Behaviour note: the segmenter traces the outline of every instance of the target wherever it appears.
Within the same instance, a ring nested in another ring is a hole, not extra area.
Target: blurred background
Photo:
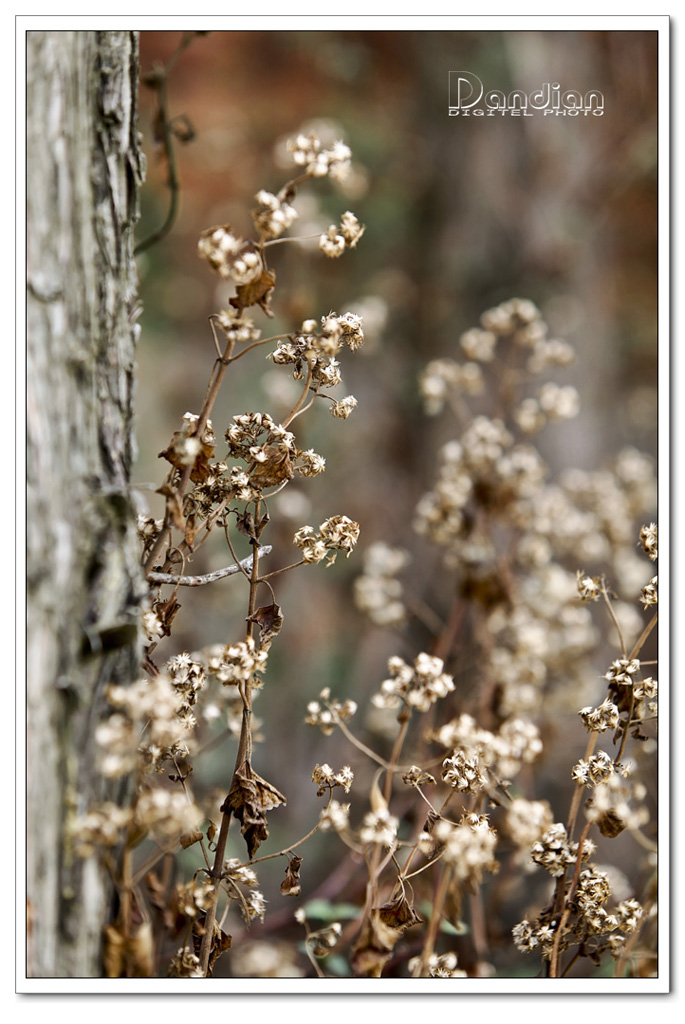
[[[168,466],[157,458],[187,410],[198,413],[215,354],[207,317],[226,305],[229,290],[196,255],[202,230],[226,222],[249,238],[255,193],[261,188],[274,192],[292,175],[284,141],[304,128],[347,142],[353,153],[353,173],[340,187],[324,178],[301,189],[295,204],[301,216],[289,234],[320,232],[350,208],[367,228],[357,248],[332,261],[310,247],[279,245],[271,250],[277,277],[273,321],[255,316],[269,334],[292,330],[306,318],[350,310],[364,315],[366,345],[342,357],[343,394],[353,394],[360,404],[347,422],[316,409],[298,421],[298,444],[326,456],[326,473],[312,480],[295,480],[273,504],[269,535],[274,569],[296,559],[291,536],[299,526],[343,513],[361,524],[359,552],[331,568],[308,567],[282,577],[275,592],[286,622],[270,654],[267,684],[256,705],[266,742],[255,752],[259,772],[283,789],[287,778],[301,776],[300,796],[270,816],[273,850],[306,833],[320,808],[310,776],[315,761],[365,772],[360,756],[338,735],[327,738],[302,724],[307,705],[324,686],[364,707],[384,677],[387,657],[395,652],[410,660],[430,641],[420,624],[400,635],[371,626],[353,606],[353,585],[364,548],[378,539],[412,552],[404,584],[421,600],[438,571],[441,556],[412,532],[415,504],[434,481],[438,446],[456,432],[446,417],[425,417],[417,381],[428,359],[459,356],[458,338],[490,307],[515,296],[529,298],[540,308],[553,336],[567,339],[577,350],[576,363],[555,378],[580,390],[581,415],[544,431],[538,444],[553,476],[565,467],[601,468],[628,444],[655,456],[657,437],[657,35],[653,32],[462,32],[254,31],[199,35],[178,59],[168,84],[170,115],[188,117],[195,138],[175,150],[181,187],[179,215],[168,237],[139,257],[143,311],[139,355],[136,483],[154,515],[163,514],[157,488]],[[534,91],[550,81],[578,91],[601,90],[606,103],[603,117],[448,117],[448,74],[458,69],[476,74],[489,89]],[[246,604],[240,580],[231,579],[180,595],[182,609],[159,657],[241,638]],[[232,415],[260,409],[282,417],[290,407],[289,372],[266,361],[264,348],[233,367],[212,417],[219,443]],[[338,837],[327,834],[303,849],[306,891],[355,901],[354,864],[344,860]],[[169,202],[165,165],[153,138],[154,94],[141,85],[140,124],[148,160],[138,235],[143,239],[163,222]],[[292,906],[277,893],[284,866],[279,859],[266,863],[259,877],[269,904],[264,934],[292,917]],[[236,746],[228,738],[206,756],[201,777],[208,793],[227,784]],[[168,61],[180,43],[180,32],[142,32],[141,72]],[[563,749],[562,777],[547,764],[547,798],[559,797],[558,821],[568,807],[570,751]],[[205,544],[187,571],[204,572],[227,563],[225,544]],[[360,712],[353,726],[385,752],[392,738]],[[499,971],[534,972],[504,937]],[[586,738],[571,708],[555,739],[570,731],[581,755]],[[472,663],[451,667],[460,686],[473,676]],[[519,894],[508,928],[528,896]]]

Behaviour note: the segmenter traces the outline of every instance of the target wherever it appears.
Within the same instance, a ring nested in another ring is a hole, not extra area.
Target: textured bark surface
[[[109,682],[131,680],[139,670],[138,606],[142,588],[129,486],[133,447],[132,426],[137,282],[131,247],[142,168],[136,127],[137,35],[129,32],[28,32],[27,37],[27,864],[28,930],[27,977],[89,977],[101,975],[101,931],[112,900],[111,881],[94,860],[74,858],[71,831],[75,818],[103,796],[124,800],[125,793],[114,794],[97,774],[94,730],[105,709],[104,690]]]

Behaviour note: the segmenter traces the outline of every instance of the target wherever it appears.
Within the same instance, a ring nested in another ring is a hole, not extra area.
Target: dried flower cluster
[[[645,611],[657,601],[657,578],[647,581],[635,549],[636,523],[653,509],[655,486],[652,462],[634,449],[625,449],[610,468],[594,471],[568,470],[554,483],[539,451],[527,440],[547,425],[579,415],[579,393],[572,387],[539,377],[572,364],[575,352],[567,342],[551,337],[538,309],[527,300],[513,299],[483,313],[480,325],[460,336],[465,363],[449,357],[431,361],[418,382],[428,416],[450,407],[462,429],[440,449],[437,484],[417,502],[414,530],[444,552],[445,571],[456,581],[457,598],[474,622],[470,651],[477,670],[461,674],[468,683],[454,685],[463,653],[455,646],[445,674],[443,660],[421,653],[412,667],[397,655],[389,660],[389,675],[371,701],[376,708],[397,711],[404,741],[412,712],[444,707],[422,738],[444,748],[440,778],[448,790],[442,802],[429,799],[422,787],[437,785],[428,759],[402,769],[402,778],[431,807],[422,830],[392,884],[404,890],[437,860],[444,868],[436,899],[442,900],[443,914],[462,903],[462,892],[479,893],[488,874],[511,864],[484,809],[495,807],[504,834],[515,847],[514,865],[529,876],[542,869],[555,880],[553,901],[532,923],[528,918],[512,930],[517,949],[542,954],[544,974],[558,978],[568,950],[597,962],[606,951],[624,968],[625,934],[638,929],[645,910],[634,896],[617,895],[615,911],[605,909],[614,892],[613,878],[591,862],[599,845],[587,832],[595,825],[600,838],[615,838],[625,829],[639,833],[649,822],[646,785],[629,780],[631,765],[622,758],[629,738],[646,741],[645,726],[656,717],[656,682],[644,673],[639,654],[656,620],[643,628],[635,606],[636,593]],[[577,711],[591,740],[585,755],[570,768],[569,825],[556,821],[550,802],[510,794],[513,778],[545,754],[540,726],[557,705],[569,710],[572,691],[590,692],[591,660],[601,644],[601,631],[591,607],[605,606],[605,631],[622,652],[604,673],[606,693]],[[381,540],[366,550],[364,569],[355,586],[356,606],[376,624],[401,625],[409,617],[399,576],[408,558]],[[352,953],[357,969],[375,976],[416,916],[406,909],[402,926],[389,937],[371,914]],[[383,808],[367,815],[379,842],[396,846],[403,829],[387,801],[393,789],[387,784]],[[432,933],[423,954],[410,962],[412,977],[439,975]],[[656,558],[657,527],[653,522],[639,530],[640,545],[651,560]],[[469,414],[468,402],[486,396],[506,415]],[[583,793],[586,826],[579,838],[573,836]],[[617,749],[594,750],[598,735],[607,736]],[[490,972],[488,963],[478,965],[476,977]],[[447,619],[439,644],[454,628]],[[381,887],[372,872],[369,884]]]
[[[378,627],[393,627],[386,674],[349,683],[364,709],[324,685],[315,701],[300,695],[306,724],[351,746],[353,755],[312,758],[307,769],[317,794],[297,792],[295,763],[277,787],[256,772],[255,743],[276,726],[268,701],[284,614],[276,600],[282,573],[350,556],[359,545],[360,524],[342,513],[297,528],[279,566],[269,573],[271,499],[297,478],[308,480],[327,471],[326,458],[298,439],[301,415],[322,405],[336,420],[349,418],[358,400],[341,392],[343,360],[365,342],[362,317],[352,311],[307,317],[289,332],[263,338],[257,317],[272,317],[278,281],[269,261],[272,242],[284,243],[298,216],[298,189],[312,179],[341,179],[350,169],[350,148],[303,131],[287,145],[297,174],[278,191],[258,190],[252,214],[256,238],[244,240],[227,223],[203,231],[197,252],[232,292],[224,308],[211,318],[217,357],[200,413],[187,413],[165,449],[164,518],[141,515],[137,526],[151,593],[144,614],[147,678],[107,691],[112,713],[96,727],[100,771],[107,780],[133,779],[130,807],[106,800],[73,820],[70,833],[76,855],[118,857],[121,912],[108,931],[108,960],[121,973],[146,973],[150,956],[114,953],[141,944],[137,921],[155,912],[170,977],[207,978],[230,947],[233,976],[329,976],[334,970],[362,977],[466,978],[491,976],[501,947],[541,957],[543,975],[556,979],[582,959],[614,958],[617,976],[628,968],[642,930],[655,914],[654,888],[638,891],[605,865],[607,845],[626,831],[653,855],[653,799],[645,766],[655,746],[658,687],[646,647],[655,619],[657,532],[653,516],[654,474],[650,459],[628,448],[606,469],[568,470],[554,481],[534,437],[579,414],[579,391],[554,378],[574,362],[573,346],[553,336],[535,303],[518,297],[490,309],[459,338],[455,353],[429,362],[417,383],[426,414],[454,413],[458,428],[438,453],[435,480],[417,501],[401,548],[383,536],[366,547],[361,573],[351,587],[357,611]],[[180,590],[231,574],[246,593],[244,622],[212,646],[155,664],[157,647],[173,632]],[[236,360],[261,346],[297,396],[281,419],[265,411],[238,411],[215,433],[211,417],[221,385]],[[194,795],[193,763],[213,729],[234,741],[235,758],[217,793]],[[311,900],[300,848],[318,831],[355,866],[356,876],[330,868],[321,900]],[[262,862],[278,858],[286,871],[275,899],[304,899],[278,936],[251,939],[248,929],[267,919],[275,898],[259,878]],[[347,209],[319,238],[318,251],[331,259],[356,248],[366,229]],[[270,815],[289,801],[310,821],[305,834],[268,853]],[[188,575],[193,554],[211,535],[225,538],[230,566],[202,578]],[[504,939],[499,913],[519,874],[535,905]],[[572,732],[579,750],[552,792],[545,779],[552,745]],[[158,864],[175,845],[198,854],[193,874],[164,879]],[[426,563],[426,595],[417,594],[408,573]],[[234,856],[232,840],[245,842],[246,857]],[[266,723],[253,715],[259,697]]]

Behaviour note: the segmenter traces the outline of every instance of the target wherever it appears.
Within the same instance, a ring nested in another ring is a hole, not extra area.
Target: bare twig
[[[152,584],[166,584],[193,587],[205,585],[226,577],[240,573],[242,568],[248,572],[252,569],[254,555],[250,555],[237,564],[233,564],[206,574],[196,576],[176,575],[151,571],[147,578]],[[266,545],[259,548],[259,556],[268,555],[272,550],[272,545]]]
[[[168,110],[167,85],[169,75],[179,56],[190,44],[196,36],[197,32],[185,32],[176,50],[172,55],[166,65],[156,65],[151,73],[143,77],[143,81],[157,93],[157,111],[155,117],[155,122],[161,134],[162,149],[168,165],[168,176],[167,185],[170,191],[170,202],[166,217],[162,225],[134,247],[134,255],[138,255],[166,236],[171,229],[176,218],[179,206],[180,184],[177,172],[173,140],[174,136],[173,119],[169,119]]]

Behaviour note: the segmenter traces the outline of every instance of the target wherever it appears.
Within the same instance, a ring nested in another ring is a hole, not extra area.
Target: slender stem
[[[287,334],[256,340],[231,357],[230,362],[233,363],[254,349],[261,346],[291,337]]]
[[[305,236],[289,236],[268,240],[263,243],[264,248],[278,244],[289,242],[299,242],[321,237],[321,232]]]
[[[319,978],[325,978],[325,975],[316,958],[310,948],[310,942],[311,934],[308,926],[305,921],[306,934],[305,943],[305,948],[306,954],[311,963],[314,968],[315,972]]]
[[[280,851],[247,861],[247,866],[251,866],[257,863],[283,856],[287,856],[288,853],[301,845],[305,842],[319,830],[320,826],[320,821],[302,838]]]
[[[177,173],[171,126],[168,116],[167,105],[166,70],[160,70],[160,77],[157,85],[158,101],[158,121],[161,125],[163,151],[167,161],[168,169],[168,176],[167,185],[170,191],[170,202],[165,220],[159,228],[136,245],[134,249],[134,255],[139,255],[168,234],[177,216],[179,201],[180,184]]]
[[[487,961],[489,954],[489,949],[486,922],[486,917],[483,902],[483,894],[482,889],[480,886],[476,892],[470,894],[469,899],[471,914],[471,927],[474,946],[478,960],[482,963]]]
[[[260,576],[260,582],[266,582],[274,577],[306,564],[304,558],[296,563],[293,563],[287,566],[264,575]]]
[[[389,764],[389,769],[386,775],[384,790],[384,800],[389,803],[391,795],[393,780],[393,769],[397,764],[399,757],[408,729],[411,716],[411,711],[404,708],[400,716],[401,724],[400,730],[393,746]]]
[[[218,318],[218,314],[211,314],[208,318],[212,332],[214,344],[218,359],[222,359],[222,354],[217,335],[214,320]]]
[[[307,404],[300,407],[289,419],[289,425],[297,418],[302,415],[311,408],[316,398],[328,398],[331,396],[322,395],[315,391]],[[277,491],[272,493],[277,493]]]
[[[437,891],[433,903],[431,916],[420,960],[414,972],[414,978],[427,977],[428,962],[433,952],[437,937],[444,904],[448,893],[452,875],[452,870],[450,865],[445,864]]]
[[[612,606],[611,601],[606,586],[606,582],[604,578],[601,579],[601,592],[613,621],[618,634],[624,660],[626,657],[626,647],[625,642],[621,628]]]
[[[176,218],[179,204],[180,184],[177,172],[173,139],[172,122],[168,118],[167,89],[168,77],[180,55],[196,36],[197,32],[188,32],[183,34],[178,47],[164,66],[157,66],[149,83],[157,91],[158,101],[157,121],[161,125],[163,150],[168,166],[168,179],[167,184],[170,191],[170,203],[166,218],[161,227],[139,243],[134,249],[134,255],[141,253],[163,238],[170,230]]]
[[[577,887],[582,859],[584,842],[592,823],[588,822],[581,833],[571,887],[565,901],[565,908],[556,929],[553,951],[550,966],[549,976],[553,978],[559,977],[560,965],[560,945],[562,932],[571,913],[571,904]]]
[[[615,759],[615,764],[621,761],[626,746],[629,733],[629,729],[633,714],[635,703],[635,695],[634,686],[632,686],[631,691],[630,706],[618,754]]]
[[[208,967],[213,941],[220,881],[222,872],[231,817],[231,811],[228,809],[223,812],[221,824],[216,846],[214,864],[210,872],[210,877],[214,887],[214,892],[204,920],[204,932],[200,952],[200,968],[204,977],[207,977]]]
[[[301,409],[309,391],[313,375],[313,365],[309,363],[308,368],[307,377],[303,391],[294,407],[283,422],[282,426],[286,429]]]
[[[252,565],[249,569],[245,566],[243,566],[243,562],[238,560],[230,538],[229,528],[225,523],[224,528],[225,536],[227,543],[232,555],[236,560],[236,564],[240,567],[240,570],[247,580],[251,581],[251,573]]]
[[[568,840],[571,841],[575,826],[578,812],[582,798],[584,786],[577,786],[574,793],[572,800],[566,827]],[[584,758],[587,761],[593,753],[597,740],[598,733],[594,732],[589,735]]]
[[[148,579],[151,583],[193,587],[205,585],[238,573],[243,569],[249,572],[252,568],[254,555],[250,555],[239,562],[203,575],[191,576],[167,574],[152,571],[148,575]],[[259,548],[260,556],[267,555],[273,550],[270,544]]]
[[[393,769],[392,765],[381,757],[355,737],[341,719],[336,719],[336,724],[341,730],[348,740],[358,749],[377,763],[387,771],[398,770],[397,768]]]
[[[636,642],[629,656],[629,660],[633,660],[639,653],[651,632],[656,625],[658,620],[658,613],[655,613],[653,617],[643,630],[640,636]]]
[[[406,874],[406,867],[405,870],[400,877],[404,880],[408,880],[424,871],[433,865],[440,862],[443,855],[441,852],[439,855],[428,861],[421,867],[410,873]],[[406,866],[407,867],[416,850],[415,846],[411,852]]]
[[[215,854],[214,864],[210,874],[214,884],[214,892],[206,912],[203,935],[200,952],[200,969],[204,978],[208,975],[220,881],[222,874],[227,840],[232,812],[227,797],[222,806],[222,819]],[[251,720],[252,714],[252,680],[248,681],[239,687],[243,703],[243,713],[240,740],[232,777],[228,792],[230,794],[237,772],[250,763],[252,751]],[[246,635],[248,640],[252,638],[254,630],[253,618],[256,607],[256,595],[259,584],[259,545],[255,539],[250,582]],[[257,498],[254,503],[254,521],[259,523],[261,499]]]

